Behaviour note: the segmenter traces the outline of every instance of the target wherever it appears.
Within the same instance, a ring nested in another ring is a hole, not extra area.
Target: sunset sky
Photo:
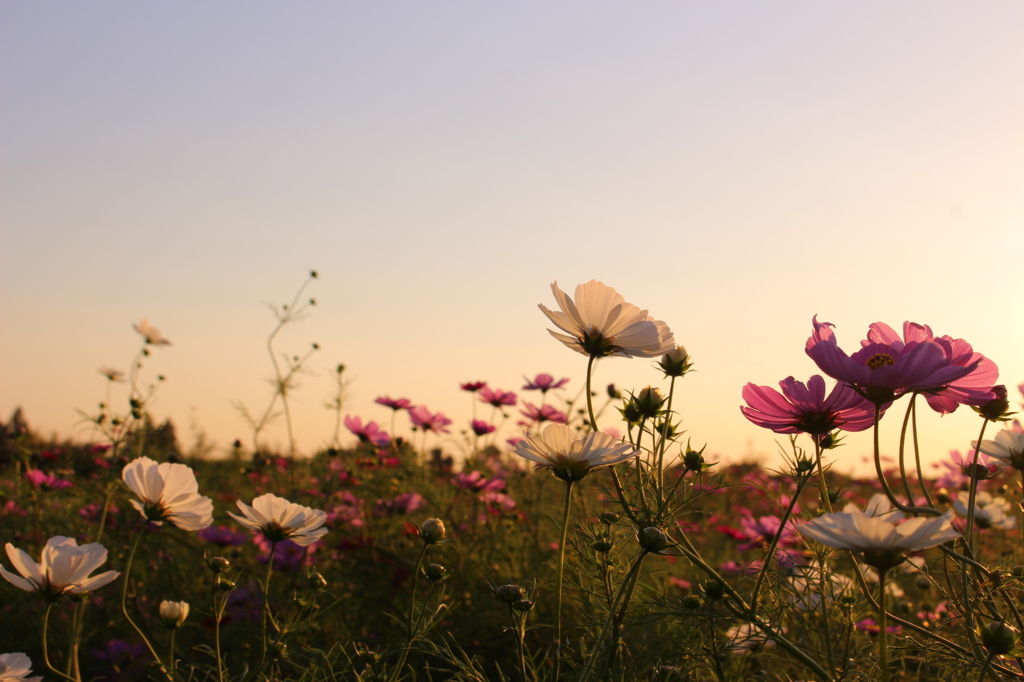
[[[835,324],[841,346],[853,350],[873,321],[927,323],[938,333],[964,338],[997,363],[1006,385],[1024,383],[1024,4],[1016,2],[347,2],[18,2],[0,1],[0,420],[21,405],[30,424],[45,434],[90,438],[76,410],[92,411],[107,393],[100,365],[126,370],[141,342],[131,325],[146,316],[173,342],[147,359],[142,379],[166,376],[149,408],[158,419],[171,417],[186,450],[201,429],[224,451],[235,438],[251,438],[232,401],[260,410],[271,397],[265,340],[275,321],[265,305],[287,303],[312,268],[321,275],[307,290],[318,302],[308,318],[281,333],[277,347],[290,355],[321,345],[294,396],[299,448],[308,452],[331,441],[332,368],[344,362],[350,380],[343,412],[388,423],[390,412],[372,402],[379,395],[407,397],[468,426],[470,399],[457,385],[474,379],[519,392],[524,376],[544,372],[571,378],[568,395],[577,393],[587,361],[550,337],[538,303],[554,306],[550,288],[600,279],[669,326],[697,363],[676,399],[689,437],[719,458],[775,457],[777,436],[747,422],[739,412],[743,384],[807,378],[817,370],[803,350],[813,315]],[[925,456],[933,461],[977,438],[978,417],[964,408],[949,417],[922,417]],[[648,359],[601,360],[595,384],[638,389],[661,380]],[[870,442],[861,434],[836,454],[840,469],[858,465]],[[896,417],[887,421],[885,450],[895,449]],[[284,444],[280,423],[267,440]]]

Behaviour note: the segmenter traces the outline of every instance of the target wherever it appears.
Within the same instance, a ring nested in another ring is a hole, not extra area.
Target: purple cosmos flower
[[[56,478],[53,474],[48,474],[36,469],[31,469],[24,474],[34,488],[44,490],[54,490],[72,487],[72,483],[66,480]]]
[[[993,387],[998,378],[998,369],[994,362],[979,353],[974,352],[970,344],[962,339],[955,339],[949,336],[936,337],[929,326],[905,321],[903,327],[903,339],[889,325],[879,322],[870,325],[867,339],[861,342],[863,347],[873,343],[885,344],[901,349],[910,344],[941,338],[949,344],[951,352],[951,365],[972,368],[964,377],[951,382],[944,388],[924,394],[931,409],[943,414],[953,413],[960,404],[979,406],[995,398]]]
[[[524,403],[524,408],[520,413],[537,423],[550,422],[563,424],[567,424],[567,415],[550,405],[546,405],[539,407],[529,403]]]
[[[568,378],[562,378],[556,382],[551,374],[541,373],[531,380],[524,376],[524,380],[528,383],[523,386],[523,390],[539,390],[543,393],[556,389],[562,388],[569,380]]]
[[[479,391],[480,401],[491,405],[497,408],[504,406],[515,406],[517,401],[517,397],[515,393],[510,391],[505,391],[498,389],[492,389],[485,387]]]
[[[412,404],[410,400],[405,398],[393,399],[388,396],[382,396],[375,399],[375,403],[383,405],[397,411],[410,408]]]
[[[484,421],[475,419],[471,423],[471,427],[475,435],[480,436],[486,435],[495,431],[496,427]]]
[[[825,380],[819,375],[813,375],[806,385],[790,376],[780,382],[782,393],[773,388],[749,383],[743,388],[742,395],[748,406],[741,406],[741,411],[752,423],[779,433],[806,433],[816,436],[823,436],[838,428],[850,432],[863,431],[874,424],[874,406],[846,385],[840,383],[835,386],[826,399],[825,392]]]
[[[385,447],[390,444],[390,437],[387,433],[383,431],[375,421],[371,421],[364,425],[360,417],[346,416],[344,420],[345,425],[353,434],[357,436],[362,443],[371,443],[379,447]]]
[[[211,526],[199,531],[197,534],[202,540],[215,544],[221,547],[237,546],[243,546],[249,539],[247,535],[236,531],[228,526],[222,525],[217,526]]]
[[[824,373],[852,387],[873,403],[882,405],[910,392],[939,392],[955,381],[962,379],[979,367],[980,359],[966,365],[954,364],[954,345],[946,338],[923,339],[897,345],[868,340],[851,356],[839,348],[830,323],[819,323],[815,315],[812,322],[813,332],[806,345],[806,352]]]
[[[480,381],[475,382],[471,382],[461,383],[460,386],[461,390],[472,392],[476,392],[485,387],[486,387],[486,382]]]
[[[505,481],[499,477],[488,479],[479,471],[474,471],[469,473],[461,472],[451,481],[457,487],[476,492],[487,491],[496,491],[504,489],[506,485]]]
[[[417,406],[409,410],[409,415],[414,427],[424,431],[432,431],[438,433],[449,433],[449,429],[445,428],[453,422],[443,414],[439,412],[435,414],[430,413],[425,406]]]

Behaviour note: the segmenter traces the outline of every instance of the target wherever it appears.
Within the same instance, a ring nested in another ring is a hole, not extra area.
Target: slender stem
[[[640,566],[648,553],[642,552],[636,563],[636,570],[632,572],[631,578],[624,583],[625,588],[625,592],[622,598],[622,603],[612,624],[612,639],[610,645],[610,649],[607,668],[610,671],[614,665],[617,654],[619,642],[621,635],[621,625],[624,619],[634,590],[640,574]]]
[[[995,651],[991,651],[985,660],[978,678],[978,682],[983,682],[991,664],[995,656]]]
[[[912,398],[912,438],[919,485],[929,506],[936,507],[931,497],[922,469],[916,417],[916,393]]]
[[[874,462],[877,476],[884,492],[892,505],[904,513],[913,514],[926,514],[934,516],[941,516],[942,512],[931,507],[919,507],[909,506],[901,503],[890,488],[885,477],[881,464],[879,433],[880,411],[880,406],[876,403],[873,433],[873,440]]]
[[[141,638],[163,674],[169,679],[173,679],[169,674],[148,638],[130,616],[127,607],[127,597],[130,581],[130,574],[134,558],[149,521],[146,521],[142,527],[136,532],[126,565],[123,578],[121,601],[122,612],[127,621]]]
[[[975,450],[974,457],[970,472],[970,483],[968,507],[967,522],[965,536],[972,557],[974,553],[975,543],[974,530],[975,506],[978,483],[977,468],[980,455],[980,449],[984,434],[989,420],[984,418],[978,440],[978,446]]]
[[[218,682],[224,682],[224,673],[221,649],[220,627],[223,614],[223,606],[226,605],[226,599],[221,598],[218,592],[217,582],[215,582],[213,588],[214,625],[215,637],[215,651],[217,660]]]
[[[882,682],[889,682],[890,678],[888,655],[888,639],[886,613],[885,606],[886,596],[885,592],[886,580],[888,569],[878,569],[879,577],[878,619],[879,631],[878,637],[879,653],[879,664],[881,668],[881,678]]]
[[[175,673],[176,664],[175,657],[175,638],[176,628],[171,630],[170,636],[169,655],[170,674],[173,677]]]
[[[50,671],[71,682],[78,682],[78,680],[63,673],[56,669],[50,662],[48,654],[48,626],[50,614],[53,604],[48,604],[44,614],[42,634],[42,647],[44,660],[45,664]]]
[[[763,584],[768,569],[775,558],[776,549],[783,533],[802,492],[809,480],[809,476],[801,473],[797,488],[785,512],[778,529],[772,539],[768,552],[757,577],[750,601],[750,608],[752,613],[756,611],[759,592]]]
[[[667,440],[672,412],[676,376],[671,376],[670,387],[660,442],[659,442],[657,467],[658,471],[658,488],[659,508],[663,506],[664,502],[664,455],[667,445]]]
[[[913,505],[914,501],[913,493],[906,473],[905,456],[905,443],[909,423],[916,397],[916,394],[912,394],[903,421],[900,434],[898,459],[900,472],[901,480],[907,500],[907,504]]]
[[[424,543],[413,570],[409,611],[408,616],[407,641],[399,660],[390,678],[390,682],[395,682],[401,676],[401,672],[404,667],[411,646],[415,638],[417,623],[415,619],[416,584],[421,564],[429,546],[428,544]],[[426,605],[426,597],[423,605]]]
[[[523,625],[524,624],[525,614],[516,611],[511,603],[508,607],[511,624],[515,628],[517,644],[517,655],[521,676],[521,682],[527,682],[527,670],[525,660],[524,641],[525,633]]]
[[[564,562],[568,531],[572,489],[573,481],[566,481],[566,487],[559,549],[556,600],[556,644],[554,653],[555,657],[555,681],[560,679],[562,636],[562,615],[564,571]]]
[[[608,614],[597,639],[595,640],[591,655],[579,679],[579,682],[586,682],[601,651],[601,646],[615,616],[616,612],[616,608],[625,591],[627,583],[631,580],[633,576],[640,568],[646,550],[642,550],[632,565],[609,608]]]
[[[597,420],[593,409],[592,382],[593,367],[596,356],[591,355],[588,361],[586,377],[586,390],[587,404],[591,429],[596,432],[597,430]]]

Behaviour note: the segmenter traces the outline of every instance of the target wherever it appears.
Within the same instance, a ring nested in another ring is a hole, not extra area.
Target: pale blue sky
[[[189,415],[223,446],[246,431],[229,401],[260,402],[267,393],[263,337],[272,324],[263,302],[284,302],[311,267],[323,274],[309,291],[321,302],[313,316],[282,338],[282,350],[300,351],[315,339],[324,349],[296,396],[301,447],[312,448],[330,437],[329,367],[344,361],[353,375],[348,413],[386,419],[373,397],[398,393],[464,421],[469,405],[457,382],[483,378],[502,388],[519,388],[522,375],[545,371],[582,381],[585,361],[550,338],[536,303],[552,304],[548,287],[601,279],[669,325],[694,355],[700,372],[687,379],[681,402],[692,437],[727,456],[774,451],[773,436],[746,423],[738,411],[741,386],[814,373],[803,349],[813,313],[837,324],[841,344],[854,346],[872,321],[918,321],[967,340],[998,363],[1007,384],[1024,382],[1021,258],[1024,254],[1024,5],[1009,2],[705,3],[558,2],[537,3],[0,2],[0,186],[2,317],[0,415],[22,404],[36,426],[72,434],[76,415],[104,396],[101,363],[126,369],[137,344],[130,324],[147,315],[176,345],[157,352],[149,367],[168,376],[152,411],[175,419],[187,440]],[[931,457],[975,438],[975,419],[960,413],[929,425]],[[598,382],[641,387],[658,379],[645,360],[610,360],[599,369]]]

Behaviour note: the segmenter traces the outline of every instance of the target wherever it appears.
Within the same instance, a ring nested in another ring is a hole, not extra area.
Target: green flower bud
[[[522,598],[524,591],[520,586],[513,584],[505,584],[493,589],[496,597],[502,602],[508,604],[513,604]]]
[[[618,514],[611,512],[604,512],[598,517],[601,522],[606,525],[612,525],[618,522],[620,518]]]
[[[446,530],[443,522],[439,519],[435,518],[425,520],[420,528],[420,536],[425,544],[436,544],[445,538],[446,534]]]
[[[221,573],[227,570],[231,564],[229,560],[223,557],[209,557],[206,562],[209,569],[211,571],[215,574]]]
[[[1018,632],[1003,622],[994,621],[986,627],[981,627],[978,633],[986,650],[997,656],[1009,656],[1014,654],[1018,651],[1017,646]]]
[[[440,582],[448,577],[448,571],[444,566],[436,563],[431,563],[423,567],[422,572],[427,579],[433,582]]]
[[[648,527],[641,530],[637,537],[640,544],[647,552],[654,553],[660,553],[669,547],[671,543],[669,536],[659,528],[653,527]]]

